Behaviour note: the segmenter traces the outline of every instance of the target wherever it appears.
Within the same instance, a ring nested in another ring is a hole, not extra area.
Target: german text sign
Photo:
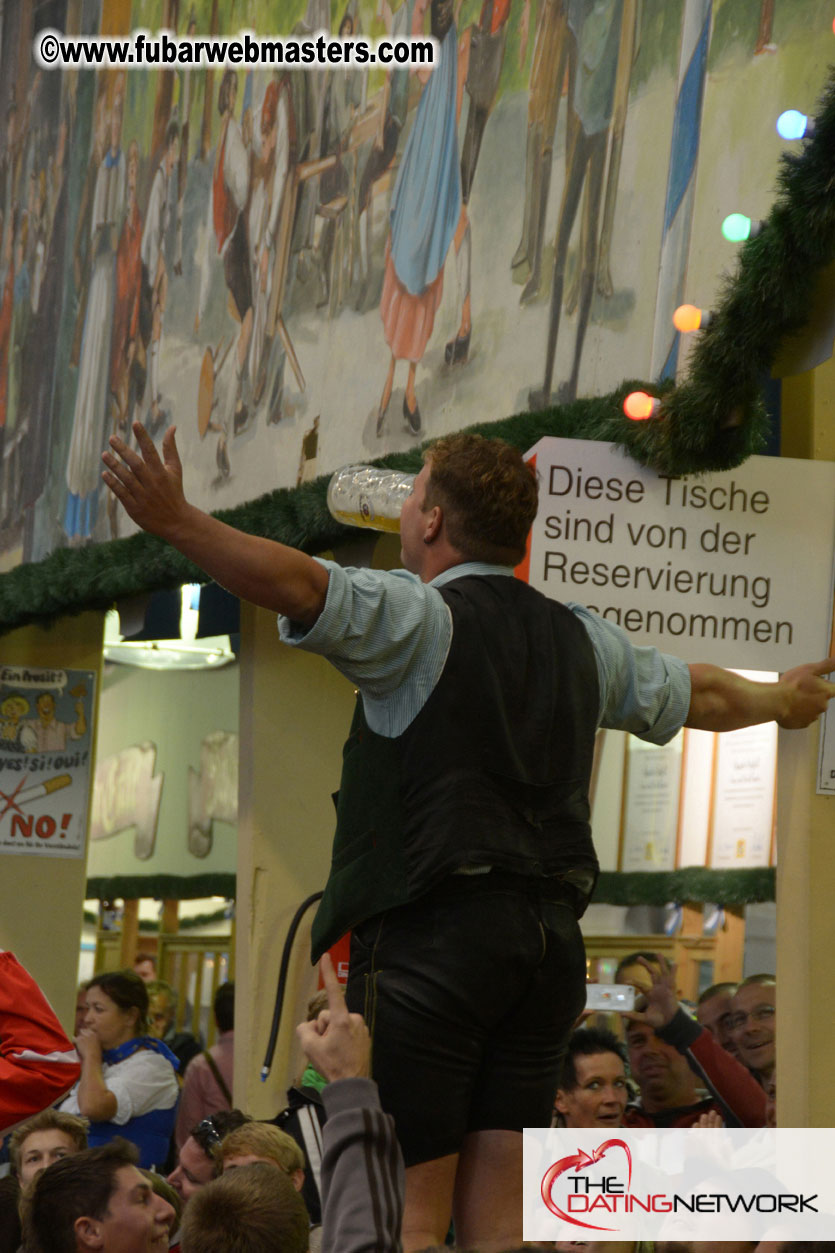
[[[710,662],[727,667],[777,671],[825,656],[831,610],[830,576],[835,548],[835,463],[753,456],[734,470],[699,477],[663,475],[638,465],[612,445],[592,441],[544,438],[530,452],[540,477],[540,504],[531,539],[529,582],[557,600],[580,602],[623,627],[635,644],[652,644],[689,662]]]

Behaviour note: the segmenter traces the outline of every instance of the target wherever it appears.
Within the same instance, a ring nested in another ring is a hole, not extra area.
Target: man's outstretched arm
[[[325,603],[328,584],[328,571],[312,558],[296,549],[239,531],[191,505],[185,498],[182,483],[182,468],[175,441],[175,427],[168,428],[162,440],[162,459],[141,422],[133,425],[139,451],[132,450],[117,436],[110,437],[110,449],[101,455],[105,465],[102,478],[133,520],[143,529],[162,538],[202,568],[214,580],[240,598],[289,617],[293,621],[309,627],[316,621]]]
[[[818,662],[802,665],[784,673],[778,681],[773,683],[756,682],[715,666],[704,664],[690,665],[691,697],[689,710],[685,725],[690,728],[714,731],[727,731],[771,721],[786,729],[799,729],[809,725],[825,712],[828,702],[835,697],[835,684],[822,677],[835,671],[835,656]]]

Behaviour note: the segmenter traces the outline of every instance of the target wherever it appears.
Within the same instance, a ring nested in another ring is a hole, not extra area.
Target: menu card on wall
[[[777,758],[777,724],[770,722],[718,735],[708,864],[714,869],[766,866],[770,863],[774,820]],[[747,675],[760,681],[770,678],[776,679],[776,675]]]
[[[676,862],[684,735],[680,733],[670,743],[660,748],[630,736],[626,739],[623,808],[619,871],[672,870]]]

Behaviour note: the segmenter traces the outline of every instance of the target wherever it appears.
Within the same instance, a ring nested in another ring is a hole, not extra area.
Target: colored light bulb
[[[673,314],[673,322],[676,329],[683,333],[691,332],[699,329],[704,323],[702,310],[691,304],[685,304],[678,307]]]
[[[742,242],[748,239],[751,233],[752,219],[742,213],[732,213],[723,220],[721,230],[724,238],[730,242]]]
[[[783,112],[777,119],[776,127],[779,135],[785,140],[791,140],[800,139],[813,133],[813,124],[807,116],[797,110],[791,109]]]
[[[626,416],[633,420],[645,420],[656,415],[660,407],[660,402],[658,398],[653,397],[642,391],[638,391],[628,394],[624,401],[623,408]]]

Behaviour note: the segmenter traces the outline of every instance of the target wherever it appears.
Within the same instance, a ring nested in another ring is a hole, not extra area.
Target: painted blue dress
[[[453,22],[439,42],[438,58],[419,101],[413,126],[407,139],[390,203],[390,232],[381,307],[385,335],[394,357],[420,361],[433,328],[434,316],[441,299],[443,266],[457,226],[461,205],[461,188],[457,133],[457,31]]]

